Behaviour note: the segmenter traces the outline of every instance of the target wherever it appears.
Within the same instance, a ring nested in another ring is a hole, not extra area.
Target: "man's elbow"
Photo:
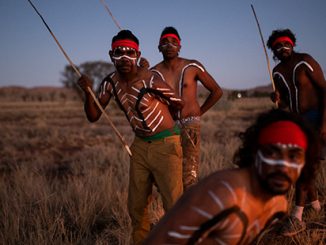
[[[93,123],[99,120],[100,116],[100,114],[95,114],[97,115],[94,114],[86,113],[87,118],[89,122]]]
[[[213,96],[217,102],[221,97],[222,97],[223,93],[222,89],[220,88],[215,89],[212,93],[213,95]]]

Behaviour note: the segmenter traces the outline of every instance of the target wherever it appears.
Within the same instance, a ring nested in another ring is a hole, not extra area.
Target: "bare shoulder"
[[[158,63],[149,69],[154,69],[158,70],[162,69],[163,65],[163,62],[160,62]]]
[[[303,60],[306,60],[313,59],[313,58],[310,54],[306,53],[297,53],[298,57]]]
[[[229,170],[224,170],[218,171],[208,176],[199,182],[197,185],[190,189],[188,195],[191,196],[191,199],[196,199],[200,202],[208,199],[212,201],[219,199],[225,206],[231,206],[238,202],[238,198],[239,194],[238,191],[246,187],[247,173],[242,169],[233,169]]]
[[[205,67],[197,60],[193,59],[184,59],[183,57],[183,67],[188,67],[193,68],[192,70],[196,71],[198,73],[203,72],[205,71]]]
[[[317,62],[310,54],[306,53],[301,53],[300,56],[301,60],[305,61],[312,64],[317,63]]]
[[[317,60],[314,59],[310,54],[306,53],[300,53],[298,57],[298,62],[302,62],[302,61],[306,63],[307,67],[309,67],[311,71],[315,71],[316,70],[320,72],[321,72],[321,67]]]
[[[182,58],[185,65],[191,64],[195,64],[201,66],[203,66],[198,60],[194,59],[188,59]]]

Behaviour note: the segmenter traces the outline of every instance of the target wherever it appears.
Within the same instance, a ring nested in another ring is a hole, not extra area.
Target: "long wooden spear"
[[[107,4],[106,4],[104,0],[100,0],[101,2],[104,6],[107,11],[111,17],[115,24],[118,28],[119,30],[123,30],[122,29],[118,22],[113,15],[110,9]]]
[[[104,115],[108,120],[111,127],[112,127],[116,134],[119,138],[130,156],[132,156],[131,150],[130,149],[128,145],[125,141],[123,137],[118,130],[114,125],[110,118],[101,105],[97,99],[95,95],[90,87],[88,87],[88,90],[95,102],[98,107]],[[80,72],[71,60],[55,36],[50,28],[47,24],[42,16],[34,5],[31,1],[32,0],[28,0],[28,1],[35,11],[39,16],[49,32],[54,39],[60,49],[64,55],[66,59],[67,59],[71,66],[79,77],[80,78],[81,77],[81,73]]]
[[[272,85],[273,90],[275,93],[275,85],[272,73],[269,59],[265,44],[265,42],[263,36],[258,19],[253,5],[251,3],[251,8],[253,12],[257,25],[259,32],[263,47],[266,59],[267,65],[268,70],[270,78]],[[276,106],[278,107],[278,105],[276,102]]]

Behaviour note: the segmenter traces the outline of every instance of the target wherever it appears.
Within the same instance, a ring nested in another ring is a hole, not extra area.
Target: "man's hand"
[[[145,69],[149,69],[150,65],[147,59],[143,57],[141,57],[139,61],[139,65],[140,67]]]
[[[277,104],[279,104],[281,100],[280,97],[280,93],[276,91],[274,93],[273,91],[270,95],[270,97],[272,101],[273,102]]]
[[[78,82],[77,82],[80,87],[85,93],[89,93],[88,88],[88,87],[92,89],[93,87],[93,81],[87,76],[83,74],[82,75],[79,79]]]
[[[179,110],[177,108],[170,106],[168,107],[169,109],[169,111],[174,121],[176,121],[180,119],[179,116]]]

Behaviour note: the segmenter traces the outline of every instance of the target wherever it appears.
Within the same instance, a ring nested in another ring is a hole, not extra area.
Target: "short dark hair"
[[[160,37],[164,36],[162,35],[171,34],[175,34],[179,39],[181,41],[180,35],[179,34],[177,30],[175,30],[177,29],[171,26],[168,26],[164,28],[162,32]]]
[[[306,135],[308,142],[308,146],[306,152],[306,163],[302,171],[301,177],[303,177],[304,181],[310,181],[309,179],[313,178],[316,171],[320,162],[319,160],[320,152],[320,142],[318,138],[315,130],[310,127],[310,125],[305,122],[302,117],[296,114],[282,110],[278,109],[273,109],[259,115],[253,125],[246,129],[246,131],[239,134],[242,144],[237,151],[234,156],[234,163],[241,168],[250,166],[254,164],[257,151],[259,146],[258,142],[258,138],[262,129],[268,125],[274,122],[281,121],[285,120],[290,121],[298,125]]]
[[[137,37],[129,30],[121,30],[119,33],[112,38],[112,43],[118,40],[122,40],[126,39],[131,40],[135,42],[139,45],[139,41]]]
[[[273,48],[273,44],[276,39],[280,37],[284,37],[285,36],[290,38],[293,42],[294,46],[296,45],[296,38],[294,33],[289,29],[276,29],[278,30],[274,30],[270,36],[267,42],[267,46],[270,50],[271,49]]]

